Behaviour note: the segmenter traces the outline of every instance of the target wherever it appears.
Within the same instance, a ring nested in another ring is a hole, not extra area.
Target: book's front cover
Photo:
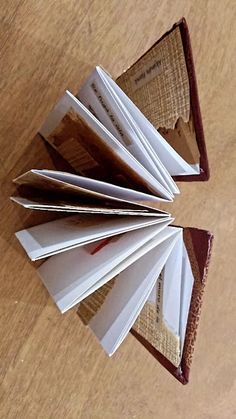
[[[118,84],[138,107],[154,126],[177,152],[193,167],[199,167],[199,174],[194,175],[176,176],[176,180],[183,181],[207,180],[209,177],[209,170],[197,88],[196,78],[189,33],[186,21],[183,19],[174,25],[171,30],[166,33],[140,58],[120,76],[115,80]]]

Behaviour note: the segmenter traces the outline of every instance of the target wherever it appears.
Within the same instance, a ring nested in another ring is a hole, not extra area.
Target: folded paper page
[[[181,361],[186,330],[187,320],[191,298],[193,283],[193,276],[184,244],[182,235],[181,234],[166,262],[163,270],[156,283],[152,298],[148,299],[139,317],[133,327],[134,331],[147,340],[150,344],[170,361],[174,366],[178,367]],[[188,269],[185,268],[188,264]]]
[[[39,273],[43,281],[49,292],[61,311],[64,312],[101,286],[127,267],[144,254],[163,241],[167,240],[174,233],[173,229],[166,228],[170,221],[163,221],[162,223],[120,235],[112,238],[102,246],[98,243],[92,244],[68,251],[50,258],[40,266]]]
[[[105,182],[65,172],[49,170],[43,170],[31,169],[31,170],[17,177],[14,181],[17,185],[28,187],[43,191],[49,191],[73,197],[80,197],[87,200],[102,202],[106,201],[115,204],[125,203],[145,206],[151,208],[155,208],[155,204],[162,202],[168,202],[168,200],[145,193],[122,187]]]
[[[193,174],[198,172],[181,157],[175,150],[160,134],[134,103],[130,99],[118,85],[109,77],[105,71],[98,67],[98,71],[112,90],[113,94],[125,109],[127,114],[129,115],[129,119],[133,119],[133,123],[137,134],[142,136],[146,149],[151,153],[163,176],[167,176],[168,174],[175,175],[181,173],[181,171],[187,175]],[[174,182],[172,180],[171,186],[176,193],[176,187]],[[169,177],[167,177],[166,181],[170,181]]]
[[[181,360],[193,283],[193,277],[183,240],[182,229],[169,227],[176,234],[155,247],[127,268],[108,284],[98,290],[79,304],[78,313],[81,318],[93,331],[106,351],[110,355],[117,349],[128,332],[132,327],[170,361],[173,365],[178,366]],[[174,272],[174,259],[178,267]]]
[[[40,131],[41,135],[60,152],[61,149],[69,151],[72,155],[72,159],[76,159],[76,170],[86,176],[104,180],[114,180],[114,183],[121,182],[126,183],[126,186],[133,185],[138,190],[145,192],[150,192],[156,195],[170,200],[174,196],[161,185],[159,181],[152,176],[142,165],[100,122],[80,101],[67,91],[66,93],[52,111]],[[71,160],[69,156],[61,153],[67,160]]]
[[[133,103],[133,108],[129,111],[126,105],[128,98],[125,94],[121,99],[113,88],[113,83],[120,92],[121,90],[107,74],[107,73],[97,66],[80,89],[77,95],[79,99],[88,109],[92,109],[94,114],[104,125],[157,180],[171,193],[179,193],[178,188],[167,171],[165,171],[165,178],[161,173],[164,169],[159,160],[158,156],[144,135],[137,122],[133,117],[135,109]],[[146,122],[146,118],[143,117]]]
[[[146,254],[116,277],[115,281],[111,290],[107,295],[102,305],[96,313],[94,311],[91,319],[90,317],[89,325],[108,354],[111,356],[121,343],[131,328],[147,299],[171,251],[175,244],[178,237],[178,229],[173,235]],[[80,305],[92,308],[89,299]]]
[[[22,246],[23,246],[31,260],[41,259],[63,251],[69,250],[101,239],[117,235],[126,232],[156,224],[163,222],[163,217],[159,218],[155,217],[139,217],[137,216],[127,217],[76,215],[45,223],[17,232],[16,235]],[[165,216],[164,220],[171,220]]]
[[[109,204],[105,202],[97,203],[84,203],[83,201],[77,200],[76,201],[69,198],[65,198],[45,196],[41,193],[37,195],[33,194],[29,199],[27,196],[12,196],[11,199],[14,202],[26,208],[33,210],[38,210],[57,211],[67,213],[97,214],[104,215],[137,215],[150,217],[154,216],[159,217],[160,212],[153,208],[152,210],[144,209],[135,206],[131,207],[121,203],[114,206],[109,206]]]

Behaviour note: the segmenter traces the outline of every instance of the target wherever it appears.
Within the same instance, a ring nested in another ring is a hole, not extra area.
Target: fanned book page
[[[180,362],[182,353],[192,289],[194,281],[183,241],[182,232],[180,228],[169,227],[170,234],[164,241],[160,242],[151,250],[126,269],[113,280],[111,284],[107,284],[101,289],[83,301],[78,310],[79,315],[91,328],[100,341],[106,352],[110,355],[116,350],[132,326],[137,332],[141,334],[170,361],[177,367]]]
[[[117,84],[101,66],[96,66],[80,88],[76,96],[67,91],[50,112],[40,131],[41,136],[69,162],[73,173],[37,168],[33,168],[14,179],[16,188],[12,201],[30,210],[51,211],[60,215],[57,219],[18,231],[16,236],[31,261],[42,261],[36,271],[62,314],[76,306],[81,319],[91,329],[105,351],[110,356],[118,349],[130,330],[141,343],[182,383],[187,383],[188,379],[211,246],[212,236],[204,230],[188,229],[171,225],[174,219],[166,209],[180,191],[174,179],[178,176],[191,179],[196,175],[202,176],[201,145],[193,123],[194,111],[191,105],[191,83],[181,29],[175,28],[120,77]]]
[[[102,217],[99,215],[81,215],[72,216],[66,217],[29,228],[16,233],[17,237],[26,251],[31,260],[41,259],[52,255],[58,253],[105,238],[111,237],[122,233],[134,230],[153,225],[166,225],[166,221],[171,222],[172,219],[166,214],[161,214],[159,218],[158,216],[142,217],[138,216],[114,217],[114,215],[105,215]]]
[[[67,92],[51,113],[48,119],[40,131],[44,138],[54,145],[60,151],[65,149],[69,150],[76,162],[73,166],[82,175],[107,181],[127,186],[132,185],[135,189],[150,193],[171,200],[174,194],[168,189],[143,166],[123,145],[81,102],[68,92]],[[61,152],[61,154],[70,161],[70,157]]]

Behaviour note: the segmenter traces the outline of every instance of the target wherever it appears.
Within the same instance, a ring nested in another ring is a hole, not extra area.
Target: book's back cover
[[[130,331],[162,365],[183,384],[188,383],[189,379],[190,367],[191,367],[195,343],[201,310],[203,296],[210,258],[212,246],[213,235],[207,231],[194,228],[184,228],[184,233],[183,234],[185,246],[186,247],[194,278],[194,282],[190,306],[189,312],[185,339],[182,357],[179,366],[174,365],[156,349],[142,336],[134,328]]]

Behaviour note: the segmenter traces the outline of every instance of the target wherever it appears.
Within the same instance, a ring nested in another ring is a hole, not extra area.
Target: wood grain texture
[[[1,144],[0,163],[1,194],[0,201],[1,216],[0,221],[1,268],[0,297],[0,418],[117,419],[123,418],[166,419],[232,418],[236,416],[235,397],[236,388],[235,311],[235,183],[236,89],[235,66],[236,34],[236,0],[198,0],[181,0],[177,1],[149,0],[145,2],[137,0],[0,0],[0,140]],[[176,217],[176,223],[209,229],[215,233],[215,240],[190,382],[185,388],[172,378],[133,337],[129,336],[115,355],[110,359],[104,354],[93,336],[81,323],[73,310],[62,316],[53,304],[30,263],[14,237],[15,230],[46,220],[49,215],[32,213],[14,205],[8,200],[13,188],[11,179],[27,169],[60,167],[61,162],[55,161],[55,157],[35,134],[53,105],[68,87],[74,94],[82,81],[96,63],[101,63],[115,78],[157,40],[182,15],[186,16],[190,29],[198,81],[201,106],[211,169],[210,182],[180,184],[181,194],[169,209]]]

